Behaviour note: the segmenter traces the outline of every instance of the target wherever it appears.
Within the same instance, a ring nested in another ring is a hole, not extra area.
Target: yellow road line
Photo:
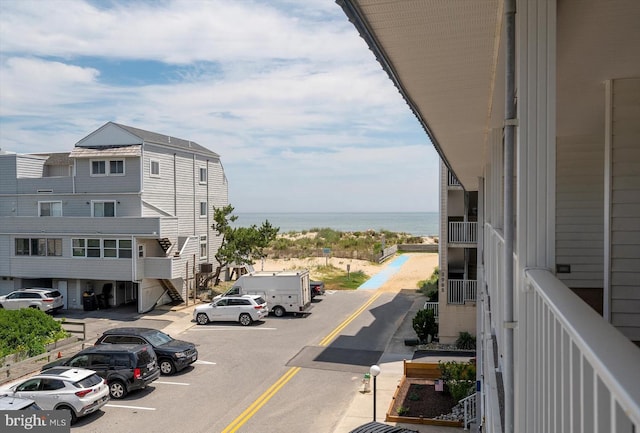
[[[222,431],[222,433],[235,433],[289,381],[302,369],[299,367],[292,367],[282,376]],[[348,325],[374,302],[382,293],[377,291],[370,299],[353,313],[339,325],[319,343],[319,346],[326,346]]]
[[[229,425],[221,433],[231,433],[235,432],[243,425],[265,404],[292,378],[300,371],[301,367],[292,367],[282,376],[266,391],[259,397]]]
[[[377,298],[381,296],[382,292],[376,292],[371,298],[350,316],[344,321],[339,325],[329,334],[322,340],[320,341],[319,346],[325,346],[329,344],[335,337],[359,315],[374,302]]]

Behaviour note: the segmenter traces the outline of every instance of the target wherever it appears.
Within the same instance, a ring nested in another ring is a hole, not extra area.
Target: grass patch
[[[328,266],[319,266],[312,271],[313,279],[322,280],[325,284],[325,289],[330,290],[351,290],[356,289],[370,278],[363,271],[352,272],[348,275],[345,270],[330,265]]]

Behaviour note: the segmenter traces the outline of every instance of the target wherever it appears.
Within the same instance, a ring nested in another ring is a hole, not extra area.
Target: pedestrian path
[[[359,285],[358,290],[374,290],[379,288],[401,269],[402,265],[406,263],[409,259],[409,256],[405,255],[402,255],[396,258],[383,269],[360,286]]]

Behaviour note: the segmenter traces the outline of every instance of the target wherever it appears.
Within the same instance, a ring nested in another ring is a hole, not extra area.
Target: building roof
[[[75,147],[73,151],[68,155],[72,158],[82,158],[105,157],[111,156],[124,157],[137,157],[141,156],[141,145],[129,145],[127,146],[104,146],[97,148],[93,148]]]
[[[216,157],[220,157],[218,154],[202,146],[195,142],[174,137],[124,125],[113,122],[109,122],[140,138],[145,142],[181,148],[193,151],[209,154]]]

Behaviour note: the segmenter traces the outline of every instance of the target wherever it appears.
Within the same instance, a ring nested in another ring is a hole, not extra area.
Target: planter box
[[[442,377],[438,363],[429,363],[413,362],[404,360],[404,374],[395,392],[386,415],[386,421],[390,422],[416,424],[432,425],[452,427],[463,427],[463,421],[453,421],[436,419],[421,417],[403,416],[397,415],[397,408],[404,403],[397,400],[400,398],[404,399],[412,382],[434,382]]]

